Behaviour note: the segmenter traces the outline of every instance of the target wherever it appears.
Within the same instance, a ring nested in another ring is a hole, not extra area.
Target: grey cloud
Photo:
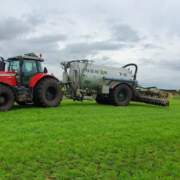
[[[40,14],[36,12],[34,12],[30,14],[25,14],[24,17],[29,24],[31,24],[31,26],[37,26],[42,24],[46,22],[46,20],[45,16]]]
[[[10,40],[15,38],[28,32],[29,32],[29,30],[30,26],[24,21],[16,18],[10,17],[8,18],[0,21],[0,41],[5,40]]]
[[[10,41],[6,41],[0,42],[0,52],[2,53],[1,55],[6,57],[15,55],[22,54],[29,52],[36,52],[46,54],[46,55],[48,58],[52,57],[53,54],[57,54],[57,53],[59,50],[58,43],[60,39],[63,40],[65,39],[64,35],[45,35],[47,36],[36,37],[38,38],[24,39],[17,39],[19,40],[14,39]]]
[[[0,18],[0,41],[10,40],[15,39],[21,37],[22,37],[25,35],[27,35],[35,30],[35,28],[46,22],[44,16],[39,15],[36,13],[32,14],[26,14],[20,18],[12,17],[4,18],[6,19]]]
[[[126,45],[126,44],[114,42],[108,41],[101,41],[97,42],[93,42],[89,43],[84,42],[78,43],[71,43],[67,44],[65,48],[61,49],[59,49],[51,47],[51,49],[53,49],[49,54],[54,58],[54,62],[58,62],[55,60],[67,61],[65,60],[78,59],[82,59],[90,57],[94,57],[98,54],[99,54],[103,51],[113,51],[121,49],[127,46]],[[106,60],[110,58],[106,56]],[[105,61],[105,58],[103,58],[102,61]],[[56,53],[53,53],[54,52]]]
[[[71,43],[67,44],[65,48],[61,49],[56,51],[56,54],[51,54],[51,57],[55,58],[53,59],[55,60],[51,63],[56,63],[60,61],[66,61],[74,59],[86,59],[86,58],[94,60],[99,63],[102,64],[111,64],[109,63],[113,61],[112,60],[111,58],[107,56],[103,56],[102,58],[97,57],[97,55],[101,55],[102,51],[116,51],[124,48],[127,47],[127,44],[122,43],[118,42],[114,42],[109,40],[110,41],[102,41],[96,42],[98,41],[88,43],[84,42],[78,43]]]
[[[112,51],[121,49],[125,47],[126,45],[122,43],[113,42],[109,41],[99,41],[101,42],[97,42],[85,43],[86,42],[80,43],[75,43],[67,45],[65,49],[63,49],[64,53],[73,55],[77,56],[78,55],[84,56],[96,54],[102,51]]]
[[[40,23],[45,23],[45,21],[41,21],[39,17],[36,18],[35,15],[29,14],[31,15],[26,15],[20,19],[11,17],[3,20],[1,18],[0,23],[0,49],[1,55],[7,57],[19,54],[21,54],[29,52],[39,52],[47,55],[47,57],[55,57],[53,53],[57,54],[58,48],[58,42],[63,42],[67,40],[67,36],[65,34],[55,33],[49,33],[45,35],[37,36],[33,36],[35,31],[35,27],[40,27]],[[31,36],[29,38],[28,36],[31,32]]]
[[[152,43],[145,43],[144,45],[143,43],[143,48],[146,49],[163,49],[163,48],[159,46]]]
[[[158,59],[158,62],[156,59],[146,58],[141,58],[140,60],[139,58],[140,64],[140,65],[145,66],[158,67],[160,69],[167,69],[175,71],[180,71],[180,59],[175,59],[171,60],[165,59]]]
[[[64,34],[53,34],[55,35],[47,34],[49,35],[44,35],[39,37],[35,37],[28,40],[28,42],[41,45],[41,44],[48,43],[48,44],[51,43],[55,43],[59,41],[63,41],[67,40],[68,37]]]
[[[176,59],[174,60],[162,60],[159,62],[159,66],[164,68],[173,70],[174,71],[180,72],[180,59]]]
[[[139,59],[139,63],[140,65],[149,66],[153,66],[154,64],[153,62],[152,64],[152,59],[150,58],[141,58]]]
[[[138,33],[128,25],[124,24],[116,24],[111,27],[112,38],[115,40],[122,42],[135,42],[140,41],[141,38],[140,38]]]

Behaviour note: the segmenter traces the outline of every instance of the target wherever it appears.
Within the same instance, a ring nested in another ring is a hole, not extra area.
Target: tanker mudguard
[[[39,74],[34,75],[29,82],[29,88],[34,88],[37,84],[38,82],[45,78],[51,78],[56,79],[59,83],[59,80],[55,77],[53,75],[42,73],[37,73]]]

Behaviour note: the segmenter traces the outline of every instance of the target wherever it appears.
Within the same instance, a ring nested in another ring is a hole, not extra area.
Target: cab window
[[[10,61],[8,67],[8,71],[16,72],[16,73],[20,72],[20,62],[15,60],[14,61]]]
[[[36,74],[38,72],[37,69],[36,61],[26,60],[24,60],[22,68],[22,72],[23,70],[24,74],[31,75]]]

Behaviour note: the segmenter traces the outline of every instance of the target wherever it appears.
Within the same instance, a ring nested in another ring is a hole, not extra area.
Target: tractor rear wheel
[[[123,84],[118,86],[117,86],[112,93],[112,100],[114,105],[119,106],[127,106],[132,98],[132,91],[129,87],[128,85]]]
[[[0,85],[0,111],[6,111],[10,109],[11,109],[14,103],[14,98],[15,100],[14,94],[10,87],[4,85]]]
[[[60,102],[62,99],[62,92],[61,92],[59,84],[57,80],[52,78],[46,78],[42,80],[41,80],[35,89],[34,96],[34,103],[39,106],[48,107],[54,107],[58,106]]]

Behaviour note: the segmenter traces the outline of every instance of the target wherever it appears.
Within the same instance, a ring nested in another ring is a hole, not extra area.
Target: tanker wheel
[[[54,107],[58,106],[60,102],[62,99],[62,93],[60,89],[59,84],[57,80],[52,78],[47,78],[40,81],[40,82],[35,89],[34,96],[34,103],[39,106],[48,107]]]
[[[111,104],[110,99],[111,98],[100,96],[102,95],[98,95],[96,98],[96,103],[101,104]]]
[[[96,103],[99,104],[103,104],[103,100],[101,96],[99,95],[97,95],[96,99]]]
[[[14,94],[10,87],[4,85],[0,85],[0,111],[6,111],[10,109],[11,109],[14,104],[14,98],[15,100]]]
[[[132,98],[132,90],[129,88],[130,87],[124,84],[121,85],[117,86],[112,93],[112,100],[114,105],[119,106],[127,106]]]

